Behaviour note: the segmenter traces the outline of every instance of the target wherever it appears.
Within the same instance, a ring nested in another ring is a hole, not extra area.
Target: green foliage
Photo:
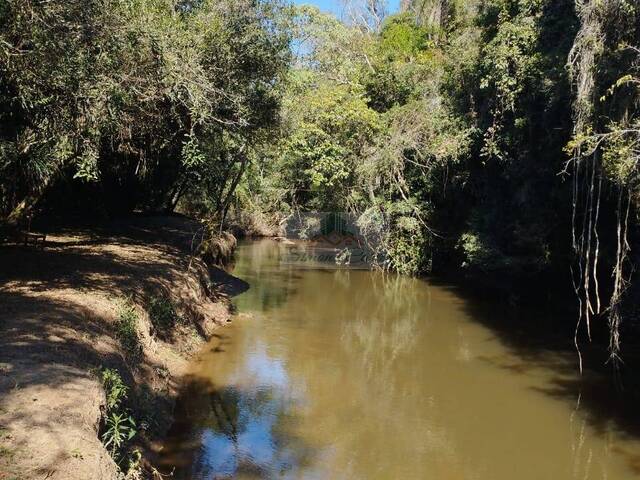
[[[134,305],[131,301],[127,300],[121,302],[118,309],[118,319],[116,325],[116,334],[123,348],[130,359],[136,359],[141,355],[142,348],[138,331],[139,316]]]
[[[606,315],[610,332],[609,347],[611,360],[617,364],[621,349],[620,335],[625,302],[632,303],[636,300],[626,293],[636,267],[629,253],[638,246],[637,237],[639,199],[640,119],[638,112],[640,97],[640,48],[640,10],[635,2],[623,1],[575,3],[580,25],[567,64],[576,92],[572,103],[574,118],[574,136],[566,146],[572,160],[566,165],[573,175],[571,235],[575,261],[572,269],[574,286],[581,307],[580,318],[589,330],[592,316]],[[600,281],[601,269],[610,270],[610,280]]]
[[[219,185],[232,180],[224,174],[237,163],[232,151],[226,149],[222,138],[233,134],[241,144],[258,143],[277,124],[282,82],[289,62],[289,7],[278,0],[204,1],[181,6],[169,2],[112,0],[102,2],[62,1],[34,2],[18,0],[1,4],[0,43],[0,218],[21,214],[21,210],[30,208],[48,192],[56,198],[46,198],[50,205],[64,207],[58,187],[93,195],[93,201],[82,204],[114,211],[136,208],[173,208],[186,193],[201,194],[213,182],[207,177],[214,174]]]
[[[568,257],[567,239],[556,234],[568,221],[566,211],[556,206],[568,202],[569,188],[558,175],[566,163],[563,151],[571,130],[569,79],[564,65],[578,27],[573,1],[551,2],[547,0],[489,0],[482,2],[413,2],[411,11],[388,17],[375,33],[344,25],[314,10],[302,9],[297,25],[307,44],[300,62],[292,72],[284,100],[284,138],[266,154],[273,163],[260,171],[259,182],[250,179],[253,209],[262,197],[286,211],[301,209],[345,209],[358,214],[371,235],[376,236],[386,267],[408,273],[456,267],[471,272],[511,273],[521,277],[552,269],[552,262]],[[610,174],[628,175],[634,170],[632,161],[615,163]],[[619,143],[606,157],[617,160],[634,149]],[[615,88],[628,88],[629,77],[624,77]],[[384,229],[373,226],[374,217],[385,225]]]
[[[274,164],[260,171],[260,182],[249,176],[246,184],[270,205],[280,205],[283,210],[349,210],[357,214],[380,248],[378,255],[385,267],[408,273],[416,273],[430,269],[429,250],[434,199],[443,194],[440,176],[465,155],[470,149],[471,130],[465,119],[457,118],[441,98],[440,89],[444,71],[443,52],[431,38],[430,32],[416,23],[415,18],[408,14],[392,15],[384,23],[379,33],[368,35],[357,29],[348,27],[313,10],[303,10],[302,31],[312,38],[310,50],[304,52],[303,60],[291,74],[291,80],[284,102],[284,131],[280,142],[267,154]],[[388,230],[372,224],[376,211],[381,212]]]
[[[428,245],[428,237],[423,231],[420,224],[414,217],[408,216],[397,217],[395,224],[395,228],[389,232],[388,243],[386,248],[388,257],[388,266],[399,273],[411,275],[429,270],[427,249]]]
[[[404,13],[389,17],[384,21],[380,34],[379,48],[387,58],[409,60],[417,56],[428,48],[434,46],[430,42],[427,30],[418,25],[414,16],[408,13]]]
[[[520,277],[530,276],[552,269],[553,250],[559,258],[568,256],[567,239],[556,234],[569,221],[566,209],[557,207],[568,203],[569,188],[558,175],[567,160],[562,151],[571,130],[569,78],[563,64],[568,56],[577,27],[577,21],[572,2],[490,0],[483,3],[476,21],[478,32],[478,57],[468,57],[469,65],[454,67],[451,71],[459,87],[451,86],[457,106],[472,110],[479,138],[472,148],[478,159],[470,158],[466,167],[473,191],[473,205],[468,214],[466,228],[461,229],[458,243],[466,269]],[[464,95],[474,101],[461,100]]]
[[[104,369],[100,371],[100,376],[106,396],[106,409],[103,416],[104,427],[101,436],[104,445],[109,451],[119,465],[127,457],[126,448],[129,442],[134,438],[137,433],[137,429],[135,421],[129,409],[125,407],[128,396],[128,388],[124,383],[119,373],[113,369]],[[135,453],[130,457],[130,464],[135,466]]]
[[[142,464],[142,452],[138,449],[133,449],[129,456],[128,463],[126,471],[127,472],[124,478],[126,480],[141,480],[145,478],[143,469]]]
[[[621,124],[610,124],[608,134],[606,140],[602,145],[602,164],[603,170],[607,178],[613,183],[634,189],[638,187],[640,179],[639,163],[640,159],[640,119],[634,122]]]
[[[499,9],[497,23],[491,22],[490,27],[493,34],[480,53],[482,59],[479,66],[482,73],[480,88],[490,92],[491,104],[492,125],[487,128],[482,153],[485,157],[493,157],[506,160],[501,143],[506,136],[503,132],[505,117],[516,114],[517,103],[530,82],[530,78],[540,74],[541,62],[540,54],[537,48],[537,35],[538,29],[536,23],[540,16],[542,4],[537,1],[538,8],[531,2],[523,2],[522,10],[510,8],[509,2],[494,1],[485,6],[486,10]]]
[[[128,388],[123,382],[121,377],[117,371],[113,369],[103,369],[100,373],[102,383],[106,394],[107,406],[107,410],[116,410],[120,409],[128,394]]]
[[[168,296],[161,294],[152,298],[149,303],[148,311],[151,322],[155,329],[159,332],[165,333],[171,331],[182,319],[177,313],[173,304]]]
[[[358,158],[363,154],[363,150],[374,138],[379,129],[377,114],[368,107],[363,96],[345,87],[336,86],[326,81],[300,89],[298,95],[286,101],[289,124],[291,129],[290,136],[284,139],[279,148],[279,161],[282,166],[280,184],[289,189],[290,201],[305,208],[328,209],[339,209],[348,204],[350,195],[349,188],[354,180],[354,167]]]
[[[403,105],[412,99],[416,99],[424,88],[428,87],[440,66],[432,64],[438,50],[433,41],[429,40],[429,35],[427,30],[416,23],[415,17],[406,13],[391,16],[386,19],[378,38],[371,48],[369,68],[363,72],[361,81],[367,93],[369,106],[379,112],[385,112],[395,106]]]
[[[19,0],[0,3],[0,216],[14,220],[39,201],[54,210],[67,197],[86,205],[101,205],[108,211],[168,208],[208,218],[208,224],[224,223],[230,210],[248,214],[257,231],[274,231],[282,217],[300,210],[336,210],[353,212],[376,245],[383,266],[407,273],[453,270],[500,277],[558,276],[570,263],[577,241],[569,233],[577,225],[620,220],[626,199],[629,231],[637,229],[640,72],[640,8],[632,1],[577,2],[573,0],[412,0],[404,11],[380,22],[369,14],[348,24],[311,6],[292,7],[279,0],[212,0],[172,2],[109,0],[100,3]],[[628,259],[614,228],[593,240],[604,261],[615,257],[617,268]],[[140,351],[134,311],[124,311],[118,324],[118,336],[128,352]],[[156,330],[170,330],[179,320],[170,303],[156,298],[149,309]],[[581,191],[586,181],[598,195]],[[588,221],[597,203],[598,219]]]
[[[107,415],[105,423],[106,429],[102,436],[105,447],[115,456],[137,433],[135,421],[132,416],[125,413],[111,412]]]

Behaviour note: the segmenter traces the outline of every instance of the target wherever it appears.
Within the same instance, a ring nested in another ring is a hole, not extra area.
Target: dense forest
[[[71,215],[109,217],[136,211],[180,211],[215,225],[239,224],[248,233],[266,232],[293,211],[345,211],[356,215],[363,231],[377,238],[385,260],[379,267],[407,274],[445,274],[502,283],[515,291],[535,285],[579,299],[577,341],[590,334],[593,321],[609,327],[611,356],[620,355],[620,331],[637,323],[640,284],[632,278],[638,261],[640,122],[640,5],[633,0],[404,0],[400,13],[390,14],[379,0],[347,1],[341,19],[309,6],[295,6],[281,0],[0,0],[0,216],[9,229],[31,216]]]

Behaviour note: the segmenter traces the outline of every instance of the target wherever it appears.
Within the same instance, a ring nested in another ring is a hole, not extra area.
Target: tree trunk
[[[239,154],[241,158],[240,163],[241,161],[240,168],[233,181],[228,191],[219,213],[221,213],[221,223],[220,221],[221,228],[224,223],[231,200],[236,189],[243,175],[245,170],[248,163],[248,157],[242,150]]]
[[[54,174],[48,177],[34,192],[26,196],[11,212],[6,219],[7,224],[12,227],[16,227],[20,222],[33,208],[40,199],[56,175]]]

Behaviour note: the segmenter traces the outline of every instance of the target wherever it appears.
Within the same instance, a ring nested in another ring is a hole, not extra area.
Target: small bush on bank
[[[119,373],[114,369],[103,369],[98,373],[106,395],[106,405],[102,420],[100,437],[105,447],[119,467],[123,464],[127,465],[125,474],[127,479],[139,469],[139,452],[128,448],[131,441],[137,433],[137,427],[131,411],[126,407],[129,389],[124,383]]]
[[[116,325],[116,335],[120,342],[128,357],[134,359],[138,358],[141,353],[141,344],[138,329],[139,316],[133,304],[129,301],[125,301],[120,305],[118,313],[118,321]]]
[[[101,379],[106,396],[106,406],[107,410],[115,410],[119,409],[127,398],[128,388],[123,382],[121,377],[117,371],[113,369],[105,369],[100,372]]]
[[[182,317],[177,313],[174,305],[168,297],[164,294],[161,294],[152,298],[148,308],[150,320],[156,332],[161,334],[166,333],[173,329],[177,324],[182,322]]]

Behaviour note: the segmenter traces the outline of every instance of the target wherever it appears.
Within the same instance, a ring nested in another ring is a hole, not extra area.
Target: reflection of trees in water
[[[279,244],[271,240],[263,240],[261,241],[253,241],[249,244],[241,244],[238,248],[237,254],[235,256],[236,261],[234,265],[234,271],[249,272],[259,275],[264,270],[270,270],[279,263],[279,259],[282,253]]]
[[[424,298],[425,284],[420,283],[420,291],[417,287],[418,280],[394,275],[371,275],[370,288],[366,294],[359,296],[353,318],[346,321],[342,328],[342,343],[351,351],[357,351],[361,354],[357,356],[368,377],[388,388],[393,379],[392,370],[397,357],[402,354],[409,354],[416,344],[416,326],[420,316],[426,317]]]
[[[236,389],[230,388],[226,388],[220,392],[214,391],[209,394],[212,415],[215,419],[215,423],[208,426],[213,430],[224,435],[230,439],[237,452],[238,442],[238,434],[240,419],[240,402],[239,395]],[[240,424],[240,428],[244,427]]]
[[[355,300],[356,304],[351,317],[345,319],[341,327],[341,346],[348,354],[351,372],[349,377],[356,380],[350,387],[350,393],[360,407],[359,416],[368,419],[351,439],[345,441],[342,450],[354,455],[347,460],[360,471],[367,471],[376,465],[378,470],[388,473],[402,471],[398,464],[398,456],[389,454],[373,459],[359,445],[365,437],[376,447],[402,455],[412,454],[405,459],[416,469],[429,463],[432,468],[440,462],[446,466],[446,474],[452,474],[456,469],[451,467],[449,459],[454,457],[454,447],[450,434],[437,419],[437,406],[431,397],[419,397],[430,390],[424,386],[430,382],[424,366],[415,364],[415,360],[424,358],[416,355],[419,334],[425,333],[430,307],[429,286],[419,280],[393,275],[370,275],[370,282]],[[420,460],[422,456],[437,454],[438,459]],[[417,414],[424,423],[419,428],[415,423]],[[415,429],[406,429],[411,425],[416,425]],[[422,474],[426,476],[430,473],[426,469]]]
[[[391,478],[403,469],[396,459],[403,454],[413,469],[436,465],[448,474],[457,471],[454,439],[441,415],[441,406],[437,400],[440,391],[451,391],[450,376],[441,374],[430,360],[448,358],[451,351],[458,350],[462,332],[455,328],[456,322],[439,322],[427,325],[426,321],[431,313],[431,289],[425,282],[401,276],[346,269],[342,270],[306,270],[296,284],[296,290],[282,307],[268,315],[274,320],[263,330],[250,330],[262,341],[272,346],[271,353],[282,358],[289,377],[304,387],[309,402],[304,407],[304,430],[301,434],[313,444],[332,446],[326,462],[332,472],[353,471],[353,479],[368,472],[379,478],[382,471]],[[435,291],[434,304],[439,318],[450,319],[458,316],[458,310],[450,305],[446,293]],[[437,333],[438,345],[426,341],[430,332]],[[419,345],[423,348],[437,347],[430,353],[416,351]]]
[[[273,310],[284,304],[295,290],[295,284],[299,276],[291,267],[283,266],[280,261],[285,246],[279,244],[271,240],[263,240],[239,247],[238,257],[233,269],[233,274],[250,283],[250,289],[234,301],[240,310],[258,310],[264,312]]]
[[[293,286],[285,282],[280,283],[276,282],[271,282],[257,281],[252,283],[251,289],[241,296],[237,297],[235,303],[238,308],[242,311],[256,310],[262,312],[268,312],[276,309],[286,302],[293,290]],[[252,308],[247,308],[248,305]]]
[[[418,325],[429,310],[428,285],[410,278],[359,271],[342,270],[323,274],[315,273],[305,276],[298,292],[287,305],[287,314],[295,328],[286,329],[288,349],[282,351],[289,376],[305,386],[308,400],[304,411],[305,433],[320,445],[332,445],[327,463],[334,474],[324,478],[350,478],[403,478],[396,476],[404,470],[399,455],[414,469],[439,460],[423,460],[428,451],[449,459],[452,455],[451,441],[444,428],[438,424],[434,406],[423,393],[428,392],[425,365],[416,362],[415,350],[418,344]],[[420,418],[421,425],[416,425],[416,418]]]
[[[169,461],[164,463],[166,467],[177,466],[175,478],[192,479],[231,478],[275,478],[285,474],[289,475],[298,469],[310,464],[314,451],[293,434],[288,426],[292,421],[287,415],[288,404],[275,389],[263,388],[244,390],[233,386],[217,389],[202,382],[195,382],[185,389],[181,397],[177,414],[177,422],[170,434],[169,451]]]

